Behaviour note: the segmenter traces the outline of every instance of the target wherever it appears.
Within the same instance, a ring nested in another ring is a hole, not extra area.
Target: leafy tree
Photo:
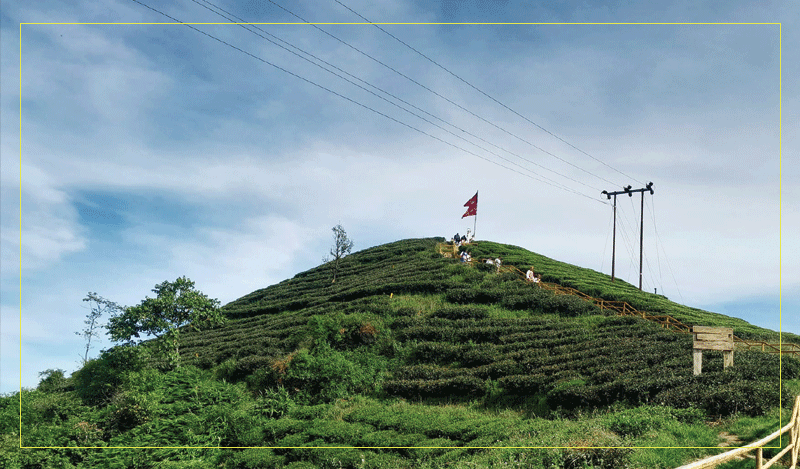
[[[66,370],[60,369],[48,369],[38,373],[41,378],[37,389],[44,392],[52,392],[61,390],[65,387],[67,379],[64,375]]]
[[[339,223],[331,229],[334,233],[334,244],[331,248],[330,253],[331,258],[324,258],[323,261],[328,262],[333,262],[332,268],[334,273],[332,283],[335,282],[339,267],[339,260],[351,252],[354,243],[348,237],[343,227]]]
[[[177,365],[180,358],[180,332],[183,327],[190,327],[199,330],[213,327],[224,323],[224,317],[219,309],[220,303],[217,299],[210,299],[204,294],[194,288],[194,282],[184,276],[173,282],[165,281],[157,285],[152,291],[157,295],[155,299],[147,297],[139,305],[125,308],[123,313],[111,317],[107,328],[112,340],[116,342],[131,341],[134,337],[139,338],[141,333],[153,336],[157,339],[162,338],[171,365]]]
[[[88,356],[91,346],[92,338],[99,338],[98,329],[104,326],[99,323],[99,318],[105,314],[115,314],[119,312],[123,309],[120,305],[104,298],[95,293],[89,292],[83,300],[90,303],[90,312],[85,320],[86,328],[79,332],[75,332],[76,335],[83,337],[86,341],[85,354],[81,363],[86,364],[88,360]]]

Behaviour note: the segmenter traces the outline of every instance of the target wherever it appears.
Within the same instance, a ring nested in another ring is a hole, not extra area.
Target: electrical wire
[[[246,20],[235,15],[206,0],[190,0],[200,6],[236,24],[246,30],[312,64],[398,108],[458,138],[475,146],[480,149],[528,171],[530,170],[470,141],[462,136],[442,127],[435,123],[403,107],[335,72],[299,54],[253,30],[252,27],[300,52],[341,72],[346,75],[391,97],[458,130],[479,140],[527,162],[559,176],[600,192],[600,189],[589,185],[539,164],[500,146],[494,144],[470,132],[424,110],[360,78],[355,76],[331,63],[312,54],[256,26],[236,23],[231,17],[246,23]],[[547,179],[546,177],[532,171],[530,171],[538,176]],[[200,1],[210,6],[202,5]]]
[[[572,144],[559,136],[543,127],[475,86],[463,78],[437,62],[426,55],[373,22],[343,3],[339,0],[334,1],[372,25],[443,70],[467,85],[473,89],[524,120],[574,149],[600,163],[626,177],[630,179],[635,179],[620,171]],[[561,160],[571,165],[573,164],[563,160]],[[595,176],[609,182],[603,178]],[[645,182],[637,181],[643,184]]]
[[[669,260],[669,256],[667,254],[659,235],[656,223],[655,210],[655,205],[653,200],[653,211],[654,229],[658,243],[660,244],[664,255],[667,266],[674,283],[679,296],[681,298],[681,302],[685,304],[685,300],[683,298],[681,293]]]
[[[234,49],[259,61],[335,95],[352,103],[375,113],[411,129],[459,150],[519,174],[544,183],[576,194],[601,203],[606,204],[606,203],[571,189],[543,180],[508,167],[457,145],[442,139],[379,111],[319,84],[255,55],[213,35],[173,17],[138,0],[130,0],[187,27]]]
[[[456,107],[478,119],[519,140],[542,152],[593,176],[613,185],[618,185],[609,180],[588,171],[544,149],[522,137],[511,132],[462,106],[414,79],[406,75],[387,64],[381,61],[312,23],[272,0],[267,0],[271,3],[282,9],[293,16],[306,23],[339,42],[390,70]]]
[[[612,212],[610,218],[609,216],[609,221],[607,231],[607,236],[604,245],[604,249],[603,253],[601,257],[601,263],[600,272],[603,272],[604,261],[606,254],[609,237],[610,237],[612,232],[613,218],[614,214],[613,213],[613,205],[612,208]]]

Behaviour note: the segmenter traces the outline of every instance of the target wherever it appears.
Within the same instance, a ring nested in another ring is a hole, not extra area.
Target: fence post
[[[800,422],[795,422],[795,426],[792,428],[790,433],[791,437],[790,441],[794,444],[791,454],[791,467],[796,467],[798,458],[798,444],[800,441],[798,438],[800,431]]]
[[[758,447],[756,453],[756,457],[757,469],[762,469],[763,463],[763,452],[762,447]]]

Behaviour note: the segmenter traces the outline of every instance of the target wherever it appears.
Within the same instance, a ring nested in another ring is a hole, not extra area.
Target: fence
[[[565,294],[577,296],[596,305],[602,310],[611,310],[620,315],[640,317],[644,319],[658,323],[664,328],[682,333],[692,333],[692,327],[668,315],[655,315],[645,312],[636,309],[626,302],[606,300],[593,297],[573,288],[553,283],[541,282],[535,283],[540,287],[551,291],[557,294]],[[800,359],[800,345],[788,343],[777,344],[756,340],[745,340],[734,335],[733,339],[739,349],[760,349],[764,352],[792,355]],[[458,246],[441,243],[437,247],[438,251],[445,257],[458,257]],[[499,271],[516,273],[524,279],[526,275],[514,265],[503,265]],[[484,258],[477,262],[485,262]]]
[[[754,450],[756,451],[756,469],[767,469],[773,465],[789,452],[791,452],[791,464],[790,469],[796,469],[798,461],[798,451],[800,448],[800,396],[796,396],[794,405],[790,422],[782,428],[762,439],[740,448],[737,448],[721,454],[703,459],[680,467],[677,469],[703,469],[712,468],[719,464],[739,457]],[[763,446],[787,432],[790,432],[790,437],[789,444],[775,456],[765,463],[763,460]]]

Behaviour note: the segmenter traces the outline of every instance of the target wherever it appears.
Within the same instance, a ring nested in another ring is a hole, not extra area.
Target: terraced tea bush
[[[476,397],[483,396],[486,391],[486,384],[484,380],[474,377],[460,375],[452,378],[437,379],[395,380],[387,380],[384,384],[384,388],[388,394],[413,398],[442,397]]]

